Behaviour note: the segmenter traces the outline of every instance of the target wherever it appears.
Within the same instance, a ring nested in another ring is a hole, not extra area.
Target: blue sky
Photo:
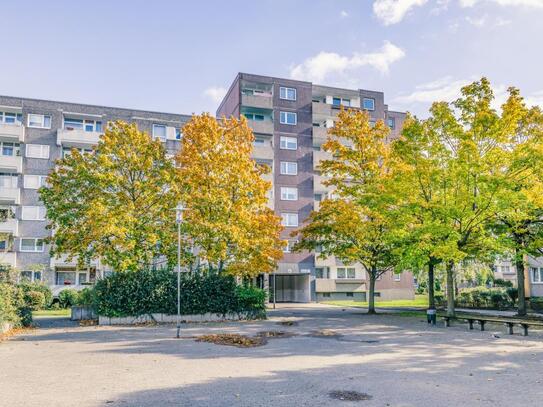
[[[393,110],[409,110],[423,116],[432,100],[452,100],[462,85],[483,75],[490,78],[501,101],[508,86],[518,86],[531,104],[543,104],[543,55],[540,42],[543,35],[543,0],[292,0],[108,1],[20,1],[1,1],[0,24],[2,43],[0,71],[0,94],[183,113],[215,112],[219,99],[238,71],[310,80],[323,84],[385,91],[385,99]]]

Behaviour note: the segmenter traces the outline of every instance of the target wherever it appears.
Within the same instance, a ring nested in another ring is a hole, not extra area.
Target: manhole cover
[[[371,400],[372,396],[368,394],[354,391],[341,391],[338,390],[329,392],[329,396],[334,399],[342,401],[360,401]]]

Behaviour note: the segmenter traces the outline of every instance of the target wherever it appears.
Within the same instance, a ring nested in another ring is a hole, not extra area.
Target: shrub
[[[513,306],[514,305],[515,305],[518,299],[518,288],[514,287],[507,287],[506,290],[507,294],[511,300]]]
[[[472,287],[474,288],[466,288],[461,290],[457,298],[457,304],[462,307],[485,308],[505,308],[515,304],[505,288],[500,288]]]
[[[175,314],[177,310],[177,275],[166,269],[153,270],[145,269],[140,271],[116,273],[98,281],[94,289],[97,310],[100,315],[112,317],[135,316],[156,313]],[[210,313],[224,315],[230,313],[236,313],[247,312],[256,316],[263,316],[265,311],[265,293],[257,288],[239,287],[233,277],[214,274],[190,274],[184,273],[181,277],[181,314],[199,314]]]
[[[18,313],[20,320],[20,324],[25,327],[32,325],[32,310],[29,306],[25,306],[20,308],[19,307]]]
[[[91,306],[95,304],[95,293],[93,289],[87,287],[82,290],[78,293],[75,305],[82,306]]]
[[[43,293],[39,291],[28,291],[24,293],[24,298],[25,306],[31,309],[32,310],[39,310],[44,308],[45,306],[45,297]]]
[[[9,283],[0,283],[0,323],[6,322],[16,326],[29,326],[32,322],[32,310],[25,305],[24,293],[20,286]]]
[[[543,311],[543,297],[531,297],[529,302],[530,304],[530,308],[534,311],[539,312]]]
[[[33,282],[35,283],[28,282],[19,284],[20,287],[26,295],[29,292],[39,292],[43,294],[43,304],[40,309],[44,308],[48,308],[51,306],[53,299],[53,294],[51,290],[48,286],[43,283]]]
[[[513,287],[513,283],[511,281],[502,279],[495,279],[494,282],[494,286],[497,287],[502,287],[509,288]]]
[[[443,292],[437,292],[437,290],[434,294],[434,297],[436,305],[441,304],[444,302],[445,297]]]
[[[78,294],[77,290],[73,289],[64,289],[66,290],[62,290],[59,294],[59,298],[60,306],[63,308],[67,308],[76,305],[78,298]]]

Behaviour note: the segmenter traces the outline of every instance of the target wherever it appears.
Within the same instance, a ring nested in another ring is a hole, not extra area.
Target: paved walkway
[[[231,323],[188,324],[183,326],[181,340],[175,339],[175,326],[61,327],[50,326],[0,343],[0,405],[13,407],[180,406],[359,406],[430,407],[485,406],[540,406],[543,398],[543,331],[527,338],[505,335],[503,327],[490,325],[485,332],[467,330],[466,325],[459,324],[449,328],[427,326],[423,318],[388,315],[368,316],[361,310],[318,305],[282,306],[271,312],[269,320]],[[273,330],[292,332],[293,337],[272,339],[264,346],[246,349],[195,342],[195,336],[213,333],[239,333],[250,335]],[[338,402],[329,395],[335,391],[354,391],[371,395],[371,400],[356,402]],[[280,324],[289,320],[291,325]]]

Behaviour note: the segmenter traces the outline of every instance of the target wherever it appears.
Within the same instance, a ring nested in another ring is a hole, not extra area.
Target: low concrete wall
[[[178,320],[176,315],[162,314],[153,314],[149,315],[134,316],[122,317],[113,317],[99,316],[98,321],[99,325],[129,325],[154,322],[157,323],[174,323]],[[249,319],[248,314],[243,313],[241,314],[228,314],[224,315],[207,313],[208,314],[192,315],[180,315],[181,322],[209,322],[232,321],[236,321]]]
[[[73,306],[71,309],[71,320],[87,320],[96,319],[99,317],[98,316],[93,307],[83,306]]]

